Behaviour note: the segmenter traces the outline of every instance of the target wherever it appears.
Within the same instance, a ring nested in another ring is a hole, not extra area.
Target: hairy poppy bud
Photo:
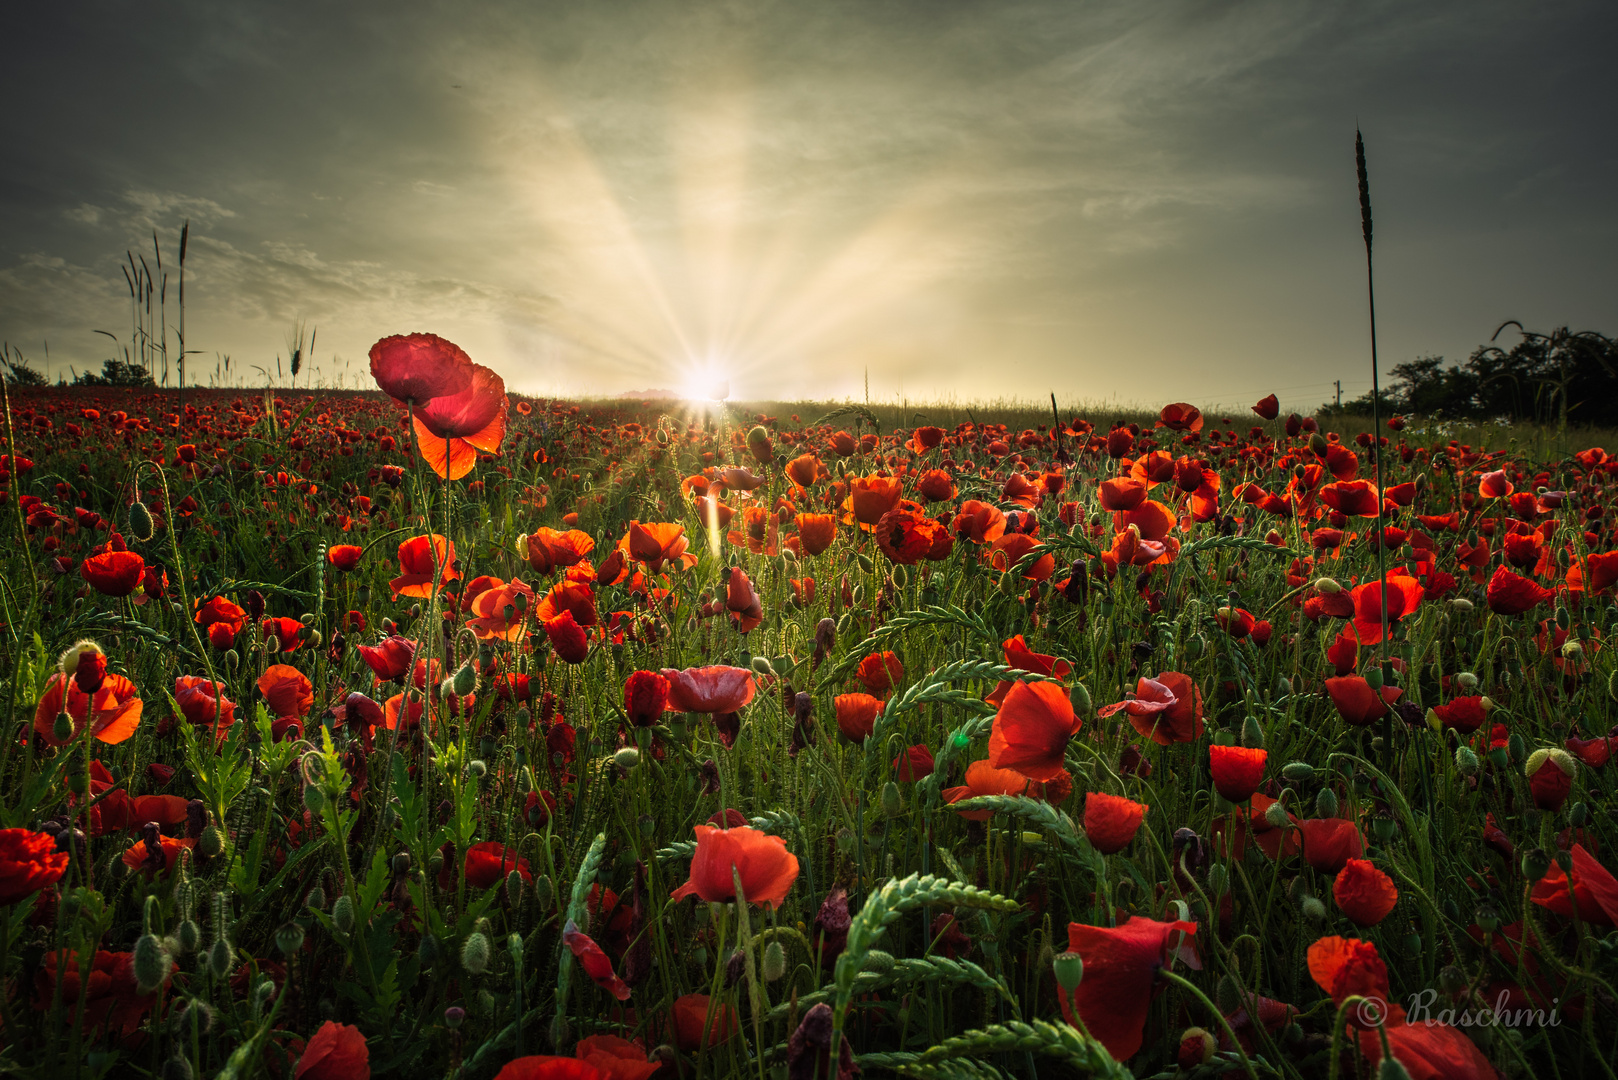
[[[228,938],[220,937],[212,945],[208,953],[208,966],[215,980],[223,980],[227,978],[234,966],[234,953]]]
[[[1215,863],[1208,869],[1207,880],[1210,893],[1216,897],[1228,891],[1229,883],[1229,873],[1224,863]]]
[[[1586,803],[1582,801],[1577,801],[1570,807],[1568,816],[1570,824],[1575,827],[1582,827],[1588,822],[1588,808]]]
[[[1084,969],[1083,958],[1078,952],[1064,951],[1054,958],[1052,966],[1058,984],[1070,995],[1076,991],[1082,981]]]
[[[1264,816],[1267,823],[1274,828],[1284,828],[1291,822],[1283,802],[1277,801],[1268,806],[1264,812]]]
[[[201,932],[197,923],[189,918],[182,921],[177,928],[174,937],[180,951],[187,953],[195,951],[200,943]]]
[[[761,676],[769,677],[774,675],[775,673],[769,659],[763,656],[754,656],[751,661],[750,666],[753,671]]]
[[[1339,800],[1330,787],[1324,787],[1317,793],[1315,808],[1316,816],[1322,818],[1335,818],[1339,810]]]
[[[758,424],[747,433],[747,445],[754,458],[762,464],[768,464],[774,461],[774,452],[767,429]]]
[[[1327,914],[1324,904],[1317,897],[1309,896],[1304,899],[1300,906],[1302,914],[1312,921],[1318,922],[1324,920]]]
[[[472,778],[480,780],[487,775],[487,763],[480,759],[474,759],[468,765],[467,769],[468,773]]]
[[[507,875],[505,882],[506,893],[509,903],[513,906],[520,904],[524,886],[522,875],[519,870],[512,870]]]
[[[211,859],[223,854],[226,846],[224,832],[216,825],[211,825],[203,829],[195,848],[202,857]]]
[[[1282,778],[1290,783],[1306,783],[1313,779],[1315,771],[1312,765],[1305,762],[1292,762],[1285,765],[1282,769]]]
[[[536,905],[542,910],[548,909],[553,905],[555,897],[554,885],[551,878],[547,875],[541,875],[535,879],[533,883]]]
[[[1527,756],[1526,741],[1520,733],[1514,733],[1507,739],[1507,748],[1511,761],[1523,761]]]
[[[305,898],[305,906],[311,910],[325,910],[326,898],[324,889],[317,885],[310,889]]]
[[[486,971],[490,960],[490,945],[486,936],[480,932],[474,932],[468,936],[463,944],[460,955],[461,966],[471,975],[480,975]]]
[[[155,523],[150,511],[143,502],[138,499],[131,504],[128,513],[128,523],[130,536],[140,542],[146,542],[152,539],[155,532]]]
[[[422,936],[417,949],[417,957],[422,969],[430,969],[437,963],[441,955],[441,951],[437,940],[432,934],[428,933]]]
[[[779,941],[772,940],[764,950],[761,974],[765,982],[776,982],[784,976],[786,969],[786,958],[784,949]]]
[[[1256,717],[1248,716],[1243,723],[1242,734],[1242,745],[1247,748],[1254,749],[1262,749],[1264,745],[1264,737],[1262,729]]]
[[[631,746],[627,746],[618,750],[613,757],[614,764],[625,770],[633,770],[638,764],[640,760],[640,754],[638,748]]]
[[[73,721],[71,715],[65,711],[57,713],[53,722],[52,735],[58,743],[66,743],[72,738],[74,731]]]
[[[906,567],[902,564],[896,564],[892,569],[890,573],[895,588],[902,589],[906,587],[908,583],[908,572]]]
[[[1320,593],[1324,595],[1334,595],[1343,592],[1341,584],[1331,577],[1321,577],[1313,582],[1313,587]]]
[[[161,940],[155,934],[147,933],[140,937],[134,946],[132,965],[138,992],[143,995],[152,993],[166,981],[173,962]]]
[[[903,814],[903,800],[897,784],[890,780],[884,784],[881,793],[881,804],[883,812],[887,817],[895,818]]]
[[[326,806],[326,798],[324,793],[318,786],[310,784],[303,787],[303,802],[307,810],[314,814],[321,814]]]
[[[290,955],[296,952],[302,946],[305,936],[304,928],[298,923],[294,921],[288,921],[275,931],[275,945],[284,954]]]
[[[1396,1057],[1388,1056],[1381,1061],[1378,1067],[1377,1080],[1411,1080],[1411,1075],[1403,1064]]]
[[[1455,598],[1450,601],[1450,607],[1456,612],[1460,614],[1467,614],[1473,611],[1473,606],[1472,602],[1464,598]]]
[[[1460,672],[1455,677],[1455,683],[1461,690],[1469,692],[1477,687],[1479,679],[1473,672]]]
[[[162,1080],[194,1080],[194,1071],[188,1059],[178,1054],[166,1060],[161,1071]],[[179,1051],[179,1043],[175,1049]]]
[[[1091,711],[1093,703],[1089,692],[1082,682],[1075,682],[1069,692],[1070,702],[1076,715],[1082,716],[1086,715]]]
[[[224,664],[227,670],[233,672],[239,667],[240,661],[240,654],[233,648],[226,651],[224,655]]]
[[[351,898],[345,894],[338,897],[333,904],[331,915],[333,923],[337,930],[345,934],[353,932],[355,922],[355,917]]]

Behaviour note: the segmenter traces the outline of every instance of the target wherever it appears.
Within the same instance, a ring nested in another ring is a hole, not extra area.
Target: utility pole
[[[1336,407],[1340,410],[1341,402],[1341,380],[1335,380],[1336,394]]]

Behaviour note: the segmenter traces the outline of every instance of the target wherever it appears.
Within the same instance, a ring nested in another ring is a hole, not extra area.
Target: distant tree
[[[104,361],[102,371],[99,375],[92,372],[76,373],[72,386],[102,387],[155,388],[157,382],[144,366],[113,359]]]
[[[42,386],[48,383],[45,375],[32,367],[30,363],[19,350],[13,350],[8,345],[0,356],[0,363],[4,368],[3,374],[7,382],[17,386]]]

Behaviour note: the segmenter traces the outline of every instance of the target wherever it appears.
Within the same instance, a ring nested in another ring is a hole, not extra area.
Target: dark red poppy
[[[1403,695],[1402,688],[1386,685],[1382,686],[1380,693],[1372,689],[1368,681],[1361,675],[1347,675],[1339,677],[1327,678],[1325,682],[1328,693],[1339,713],[1346,722],[1355,726],[1365,726],[1387,715],[1390,707]]]
[[[1349,858],[1337,875],[1333,887],[1333,897],[1339,910],[1355,923],[1363,927],[1373,926],[1382,921],[1394,908],[1398,899],[1398,892],[1391,877],[1365,859]]]
[[[564,610],[560,614],[545,620],[544,625],[546,634],[557,656],[566,663],[575,664],[582,663],[589,652],[589,639],[587,633],[579,624],[570,610]]]
[[[1618,881],[1580,844],[1575,843],[1571,849],[1572,869],[1570,874],[1553,860],[1547,873],[1532,886],[1530,897],[1535,904],[1566,918],[1571,918],[1576,904],[1579,918],[1586,923],[1602,926],[1618,925]]]
[[[370,1072],[366,1039],[357,1027],[327,1020],[309,1039],[294,1071],[293,1080],[369,1080]]]
[[[1122,850],[1133,840],[1149,807],[1126,798],[1096,791],[1086,792],[1083,825],[1087,839],[1101,854],[1112,854]]]
[[[545,1055],[531,1055],[513,1059],[504,1065],[493,1080],[614,1080],[614,1075],[585,1060]]]
[[[904,667],[896,654],[891,651],[869,654],[861,660],[854,675],[870,694],[879,697],[883,697],[904,678]]]
[[[1214,744],[1210,746],[1210,769],[1215,787],[1224,798],[1233,803],[1243,802],[1250,798],[1262,782],[1267,760],[1267,750]]]
[[[1277,396],[1272,393],[1261,400],[1251,407],[1252,411],[1263,419],[1268,420],[1275,420],[1279,414],[1279,405]]]
[[[735,1010],[725,1003],[712,1004],[708,994],[687,994],[676,999],[673,1006],[673,1015],[677,1044],[682,1051],[689,1054],[722,1044],[734,1036],[739,1029]],[[521,1076],[505,1080],[527,1080]],[[551,1080],[546,1076],[535,1080]],[[710,1010],[714,1016],[709,1020]]]
[[[1361,644],[1374,644],[1382,640],[1384,595],[1386,604],[1386,625],[1391,629],[1400,618],[1412,615],[1419,606],[1425,595],[1423,587],[1413,576],[1393,570],[1385,579],[1385,583],[1373,581],[1355,587],[1350,593],[1354,607],[1353,623]]]
[[[752,700],[755,690],[754,674],[748,669],[719,665],[683,669],[662,669],[661,673],[669,685],[667,710],[713,714],[737,712]]]
[[[369,353],[372,376],[382,390],[401,404],[420,405],[439,397],[452,397],[461,393],[471,384],[473,363],[468,355],[456,345],[434,334],[414,333],[386,337],[375,343]]]
[[[1133,915],[1120,926],[1110,928],[1069,923],[1069,949],[1083,958],[1083,979],[1072,995],[1058,985],[1059,1002],[1065,1017],[1073,1024],[1075,1015],[1117,1061],[1128,1061],[1141,1047],[1146,1018],[1153,997],[1160,987],[1156,972],[1170,962],[1182,939],[1180,934],[1195,935],[1198,924],[1185,921],[1161,922]]]
[[[1324,486],[1319,491],[1320,498],[1328,506],[1346,516],[1376,517],[1379,513],[1380,501],[1377,487],[1369,480],[1344,480]]]
[[[1161,672],[1155,679],[1139,678],[1135,697],[1098,709],[1097,717],[1106,717],[1124,711],[1137,731],[1160,745],[1194,741],[1203,731],[1202,695],[1189,676],[1181,672]]]
[[[277,664],[267,668],[256,684],[273,717],[305,717],[313,704],[314,697],[312,683],[301,671],[289,665]]]
[[[390,681],[402,678],[410,669],[414,659],[416,643],[395,634],[374,646],[360,645],[357,651],[379,680]]]
[[[1553,591],[1513,572],[1502,565],[1497,567],[1486,588],[1486,602],[1491,611],[1506,616],[1521,614],[1542,603],[1548,602],[1555,596]]]
[[[1330,874],[1339,873],[1350,858],[1359,858],[1363,853],[1363,839],[1358,827],[1353,821],[1337,818],[1315,818],[1297,822],[1301,838],[1302,852],[1306,861],[1317,871]]]
[[[471,846],[466,852],[464,863],[466,881],[471,888],[483,890],[503,881],[511,871],[516,870],[525,882],[532,882],[532,874],[527,860],[519,857],[516,852],[495,841],[485,841]]]
[[[628,676],[623,686],[623,698],[625,713],[633,724],[639,727],[650,727],[660,722],[668,702],[669,682],[660,674],[649,671],[635,671]]]
[[[921,743],[910,747],[894,758],[892,765],[895,770],[896,779],[902,782],[913,782],[931,774],[935,766],[935,760],[929,748]]]
[[[1198,432],[1202,430],[1204,421],[1199,409],[1186,403],[1174,403],[1162,407],[1157,426],[1185,432]]]
[[[1432,707],[1432,712],[1437,716],[1444,727],[1452,729],[1462,735],[1469,735],[1480,727],[1486,721],[1491,704],[1487,698],[1480,695],[1474,695],[1456,698],[1445,704]]]

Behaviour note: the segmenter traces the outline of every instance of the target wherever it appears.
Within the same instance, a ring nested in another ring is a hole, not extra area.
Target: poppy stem
[[[1224,1015],[1207,997],[1201,990],[1188,980],[1166,967],[1158,969],[1159,975],[1190,993],[1217,1019],[1224,1034],[1239,1055],[1248,1077],[1252,1080],[1258,1080],[1255,1068]]]

